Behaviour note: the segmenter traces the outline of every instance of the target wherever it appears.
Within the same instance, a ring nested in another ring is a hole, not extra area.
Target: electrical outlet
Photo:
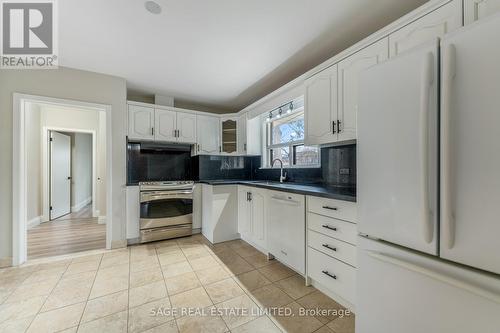
[[[350,173],[350,168],[340,168],[339,173],[341,175],[349,175]]]

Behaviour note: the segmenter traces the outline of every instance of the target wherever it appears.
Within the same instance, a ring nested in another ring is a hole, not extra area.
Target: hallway
[[[33,228],[28,230],[28,259],[34,259],[44,257],[54,256],[78,252],[105,248],[106,236],[106,224],[98,224],[98,218],[92,217],[92,206],[88,205],[77,212],[74,212],[49,222],[43,223]]]

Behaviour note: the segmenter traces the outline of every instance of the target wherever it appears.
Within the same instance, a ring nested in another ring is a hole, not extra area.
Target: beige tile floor
[[[305,286],[303,278],[275,260],[268,261],[265,256],[244,241],[234,241],[212,245],[200,235],[191,237],[154,243],[101,253],[48,261],[0,270],[0,332],[90,332],[95,333],[132,332],[234,332],[291,332],[354,333],[354,315],[341,317],[334,315],[301,315],[304,309],[317,309],[344,310],[341,306],[314,288]],[[266,313],[258,311],[265,308],[276,310]]]

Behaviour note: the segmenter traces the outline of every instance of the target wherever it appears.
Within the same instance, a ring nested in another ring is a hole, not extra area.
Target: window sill
[[[283,169],[319,169],[322,167],[319,165],[316,165],[312,166],[283,166]],[[280,167],[273,167],[267,166],[265,167],[261,167],[258,169],[267,170],[272,170],[270,169],[280,170]]]

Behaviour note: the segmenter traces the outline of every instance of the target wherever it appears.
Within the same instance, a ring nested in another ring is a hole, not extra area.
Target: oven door
[[[140,229],[146,229],[184,224],[192,223],[193,201],[192,190],[181,190],[179,191],[148,191],[140,193]]]

